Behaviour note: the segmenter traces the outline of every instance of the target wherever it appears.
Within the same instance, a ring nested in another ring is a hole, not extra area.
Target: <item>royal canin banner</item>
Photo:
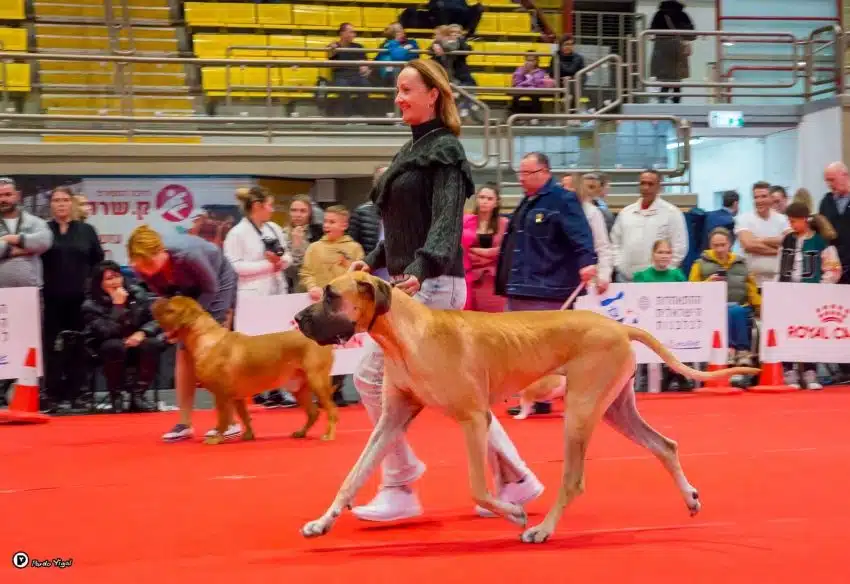
[[[144,223],[163,234],[169,232],[193,233],[220,245],[229,230],[242,216],[234,198],[237,188],[253,185],[254,180],[248,177],[195,179],[195,178],[166,177],[162,178],[132,178],[84,179],[79,191],[86,195],[91,205],[91,214],[88,221],[98,233],[107,258],[126,265],[126,240],[133,229]]]
[[[829,284],[791,283],[768,282],[763,285],[763,296],[760,353],[764,359],[769,330],[774,328],[777,344],[772,355],[775,360],[783,362],[850,363],[850,286]]]

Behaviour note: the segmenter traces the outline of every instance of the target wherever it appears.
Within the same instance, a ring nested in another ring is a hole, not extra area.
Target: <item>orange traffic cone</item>
[[[784,374],[782,363],[778,361],[775,354],[775,350],[777,346],[776,334],[775,329],[768,329],[768,335],[764,353],[761,358],[761,372],[758,385],[749,388],[749,391],[758,392],[789,392],[796,391],[796,389],[786,384],[784,378]]]
[[[720,330],[715,330],[713,336],[711,360],[707,368],[707,372],[719,371],[727,368],[728,354],[726,349],[722,346]],[[721,394],[726,395],[743,393],[742,389],[731,386],[729,382],[729,378],[719,378],[703,382],[702,387],[696,390],[697,393],[710,394]]]
[[[11,423],[43,423],[48,422],[50,418],[39,411],[40,399],[36,368],[37,356],[35,348],[30,348],[25,361],[23,372],[16,382],[12,399],[8,409],[0,411],[0,422]]]

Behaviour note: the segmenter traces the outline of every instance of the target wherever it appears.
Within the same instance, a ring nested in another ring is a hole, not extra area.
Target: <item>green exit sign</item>
[[[737,111],[709,111],[708,122],[710,128],[740,128],[744,127],[744,119],[743,112]]]

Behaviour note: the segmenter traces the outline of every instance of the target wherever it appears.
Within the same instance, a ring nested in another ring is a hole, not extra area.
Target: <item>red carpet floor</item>
[[[368,423],[361,408],[344,409],[337,442],[321,443],[317,427],[312,438],[300,442],[287,436],[303,419],[299,411],[273,411],[254,414],[259,440],[208,447],[196,441],[164,445],[158,437],[174,423],[176,414],[110,415],[53,419],[48,425],[0,427],[0,582],[149,583],[402,583],[507,582],[718,583],[848,582],[850,542],[850,389],[777,395],[641,397],[639,406],[646,420],[679,442],[685,471],[701,493],[703,512],[690,519],[670,478],[652,456],[601,425],[590,448],[586,492],[565,514],[558,533],[547,544],[532,546],[518,542],[519,529],[503,520],[476,518],[468,493],[465,453],[459,428],[435,412],[425,412],[411,428],[411,442],[429,468],[418,487],[427,513],[420,519],[388,525],[363,524],[347,513],[324,538],[305,540],[298,534],[301,524],[323,513],[368,436]],[[555,496],[561,470],[562,434],[559,416],[504,423],[523,454],[548,487],[542,498],[527,506],[533,522],[540,519]],[[71,569],[13,569],[11,559],[18,550],[38,559],[73,558]],[[198,434],[212,424],[212,411],[196,413]],[[363,501],[374,493],[375,479],[359,497]]]

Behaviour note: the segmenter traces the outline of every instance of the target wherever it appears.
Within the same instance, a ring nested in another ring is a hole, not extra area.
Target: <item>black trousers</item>
[[[163,344],[157,340],[146,338],[136,347],[125,347],[123,339],[111,339],[101,344],[98,350],[103,366],[104,377],[106,378],[107,387],[110,392],[117,392],[124,389],[127,366],[135,366],[137,370],[138,390],[143,391],[149,388],[155,378],[158,368],[160,354],[163,349]]]
[[[72,355],[73,351],[56,351],[56,341],[61,331],[82,331],[83,325],[80,309],[84,300],[84,296],[54,296],[44,295],[44,321],[42,329],[43,335],[42,339],[45,370],[45,389],[48,396],[54,401],[73,400],[78,397],[84,377],[79,374],[82,368],[73,366],[76,355]]]

